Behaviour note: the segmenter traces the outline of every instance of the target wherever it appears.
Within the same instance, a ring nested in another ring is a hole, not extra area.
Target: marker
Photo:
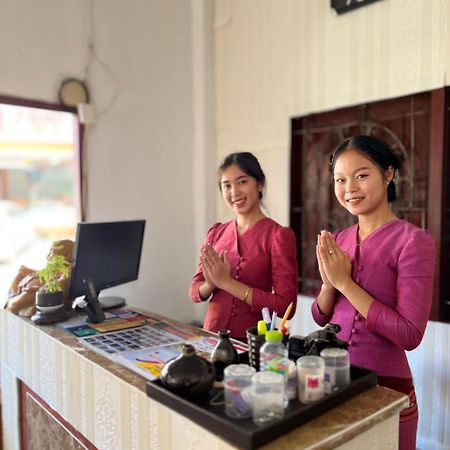
[[[257,329],[258,335],[265,335],[267,331],[267,327],[265,321],[263,320],[259,320],[257,324]]]
[[[262,310],[262,314],[264,322],[266,323],[267,329],[268,330],[270,330],[271,323],[271,319],[268,307],[264,307]]]
[[[277,312],[275,311],[273,311],[271,323],[270,330],[275,330],[275,326],[277,317]]]
[[[293,306],[293,303],[291,302],[288,307],[282,319],[279,327],[280,329],[284,327],[286,322],[288,319],[288,318]]]

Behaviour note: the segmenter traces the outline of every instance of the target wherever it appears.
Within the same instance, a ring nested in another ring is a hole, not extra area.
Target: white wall
[[[333,15],[329,0],[215,0],[216,162],[235,148],[253,151],[261,161],[268,178],[268,204],[272,217],[286,225],[289,221],[289,198],[290,118],[311,113],[433,89],[449,84],[450,62],[450,0],[383,0],[341,16]],[[450,374],[450,325],[430,323],[422,346],[409,356],[416,381],[421,413],[419,428],[419,443],[422,448],[450,448]],[[314,328],[309,311],[310,299],[300,296],[300,304],[293,322],[295,332],[306,335]],[[217,199],[217,218],[224,219],[229,216],[223,203]]]
[[[186,294],[194,271],[198,245],[195,240],[197,218],[205,214],[194,214],[200,204],[205,204],[205,198],[196,199],[194,177],[195,157],[205,164],[203,142],[198,146],[198,136],[205,132],[195,128],[200,112],[196,111],[198,99],[193,97],[193,89],[198,83],[195,76],[201,76],[206,69],[200,60],[201,73],[197,70],[198,58],[193,51],[194,35],[198,46],[202,39],[193,23],[193,8],[198,11],[190,2],[170,1],[150,1],[126,2],[106,0],[94,3],[94,33],[95,51],[102,63],[94,59],[89,71],[96,106],[100,109],[106,105],[90,135],[89,144],[89,220],[144,217],[148,220],[139,282],[116,289],[116,293],[124,291],[132,303],[183,320],[192,320],[194,309]]]
[[[200,240],[212,219],[212,193],[202,192],[202,182],[207,183],[203,173],[211,173],[211,131],[205,118],[211,115],[211,97],[207,88],[211,85],[211,22],[212,6],[204,1],[152,0],[135,0],[128,2],[117,0],[42,0],[38,2],[22,0],[12,1],[1,0],[0,5],[0,94],[57,103],[57,90],[64,77],[86,77],[97,114],[96,122],[87,131],[86,159],[88,171],[87,220],[100,221],[145,218],[147,223],[139,280],[114,289],[114,293],[125,295],[130,303],[182,320],[191,321],[198,310],[188,299],[188,288],[194,271]]]

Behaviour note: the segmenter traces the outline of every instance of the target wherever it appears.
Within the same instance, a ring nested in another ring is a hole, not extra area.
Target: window
[[[54,240],[69,238],[74,240],[80,207],[80,172],[79,168],[80,154],[79,144],[80,128],[75,110],[64,110],[58,106],[0,98],[0,290],[5,294],[20,265],[25,265],[34,269],[39,269],[44,265],[46,256]]]

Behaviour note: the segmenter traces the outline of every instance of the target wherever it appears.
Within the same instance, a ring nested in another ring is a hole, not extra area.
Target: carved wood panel
[[[448,106],[448,94],[443,89],[398,98],[359,105],[293,119],[291,142],[291,225],[297,236],[299,271],[299,291],[306,295],[315,296],[321,283],[315,255],[315,248],[318,232],[322,229],[334,230],[344,228],[355,222],[355,218],[339,205],[334,195],[328,170],[329,157],[335,147],[346,138],[356,134],[372,134],[386,141],[405,161],[396,181],[398,198],[393,205],[398,216],[420,227],[429,229],[435,237],[439,248],[437,279],[432,316],[434,320],[450,320],[450,303],[445,304],[449,299],[448,281],[444,282],[441,276],[449,276],[448,259],[449,247],[449,182],[440,185],[435,183],[443,179],[444,167],[449,168],[448,131],[444,142],[445,118],[448,122],[448,108],[438,107],[440,97],[444,98]],[[432,189],[440,191],[430,194]],[[438,116],[442,122],[439,126]],[[442,263],[446,260],[446,268]]]

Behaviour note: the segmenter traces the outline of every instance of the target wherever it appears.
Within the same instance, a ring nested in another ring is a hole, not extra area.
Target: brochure
[[[217,344],[219,338],[212,336],[194,336],[184,342],[143,349],[141,350],[120,352],[116,356],[117,362],[122,363],[132,370],[150,380],[155,380],[159,377],[162,367],[170,360],[182,354],[182,348],[185,343],[193,345],[196,349],[198,355],[209,360],[212,352]],[[246,345],[232,342],[239,354],[247,351]]]

